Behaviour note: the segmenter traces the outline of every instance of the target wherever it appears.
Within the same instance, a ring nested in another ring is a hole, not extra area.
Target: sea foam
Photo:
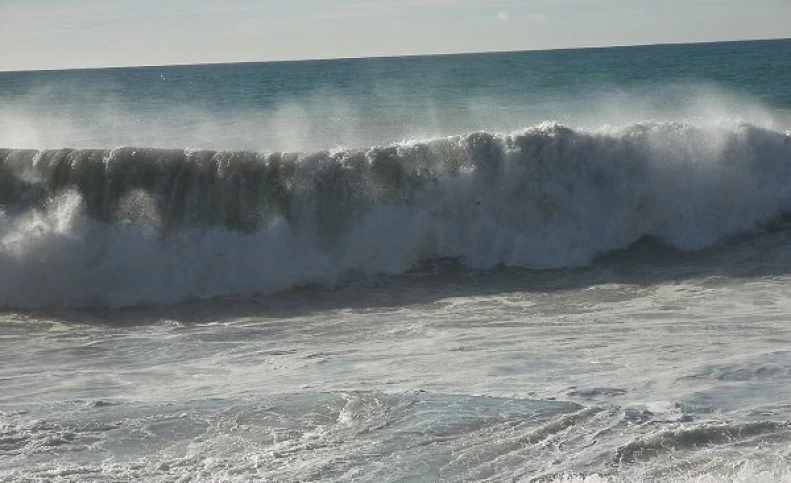
[[[791,211],[791,134],[743,122],[703,124],[645,122],[618,128],[579,130],[550,122],[509,135],[484,132],[363,149],[296,153],[223,152],[122,147],[113,149],[0,150],[0,304],[9,306],[96,305],[121,306],[276,291],[307,283],[333,284],[349,276],[402,273],[431,258],[455,258],[468,267],[485,268],[501,265],[541,269],[582,266],[601,254],[626,247],[647,236],[684,250],[701,249],[734,234],[748,232]]]

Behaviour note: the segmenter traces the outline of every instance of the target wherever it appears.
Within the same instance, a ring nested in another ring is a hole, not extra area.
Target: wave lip
[[[452,257],[473,268],[501,265],[540,268],[581,266],[600,254],[626,247],[647,235],[682,249],[698,249],[737,233],[746,232],[791,211],[791,134],[749,124],[732,122],[707,125],[680,123],[647,123],[589,131],[548,123],[508,135],[486,132],[358,150],[286,153],[174,150],[128,147],[112,149],[0,150],[0,304],[13,306],[169,303],[187,299],[280,290],[303,283],[332,283],[349,274],[401,273],[428,259]]]

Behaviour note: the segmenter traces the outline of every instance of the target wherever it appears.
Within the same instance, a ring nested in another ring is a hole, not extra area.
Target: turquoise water
[[[745,116],[750,120],[765,120],[768,113],[787,122],[791,116],[791,40],[767,41],[420,57],[164,67],[45,72],[0,73],[0,145],[8,147],[112,147],[123,145],[182,148],[281,150],[300,151],[339,147],[358,147],[475,131],[506,132],[553,120],[575,127],[657,120],[673,121],[699,117]]]

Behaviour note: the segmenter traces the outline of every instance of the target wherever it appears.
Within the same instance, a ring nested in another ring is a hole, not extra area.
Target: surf
[[[305,284],[333,284],[352,276],[403,273],[426,261],[453,257],[466,267],[482,269],[501,266],[541,269],[586,266],[597,256],[628,247],[647,236],[682,250],[698,250],[736,234],[749,233],[791,212],[791,133],[744,122],[689,123],[681,122],[643,122],[620,127],[577,129],[549,122],[509,134],[482,132],[366,148],[294,153],[147,148],[0,150],[0,305],[25,307],[49,305],[81,306],[90,305],[123,306],[278,291]]]

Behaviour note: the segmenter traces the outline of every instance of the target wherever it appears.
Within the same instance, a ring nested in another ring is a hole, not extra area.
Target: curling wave
[[[432,258],[453,257],[476,269],[500,265],[542,268],[580,266],[602,253],[626,247],[647,235],[682,249],[698,249],[791,212],[791,134],[745,123],[694,125],[682,123],[644,123],[589,132],[547,123],[510,135],[480,133],[359,150],[298,154],[121,148],[106,150],[0,150],[0,306],[121,305],[176,302],[186,299],[274,291],[305,283],[332,283],[350,275],[398,274]]]

